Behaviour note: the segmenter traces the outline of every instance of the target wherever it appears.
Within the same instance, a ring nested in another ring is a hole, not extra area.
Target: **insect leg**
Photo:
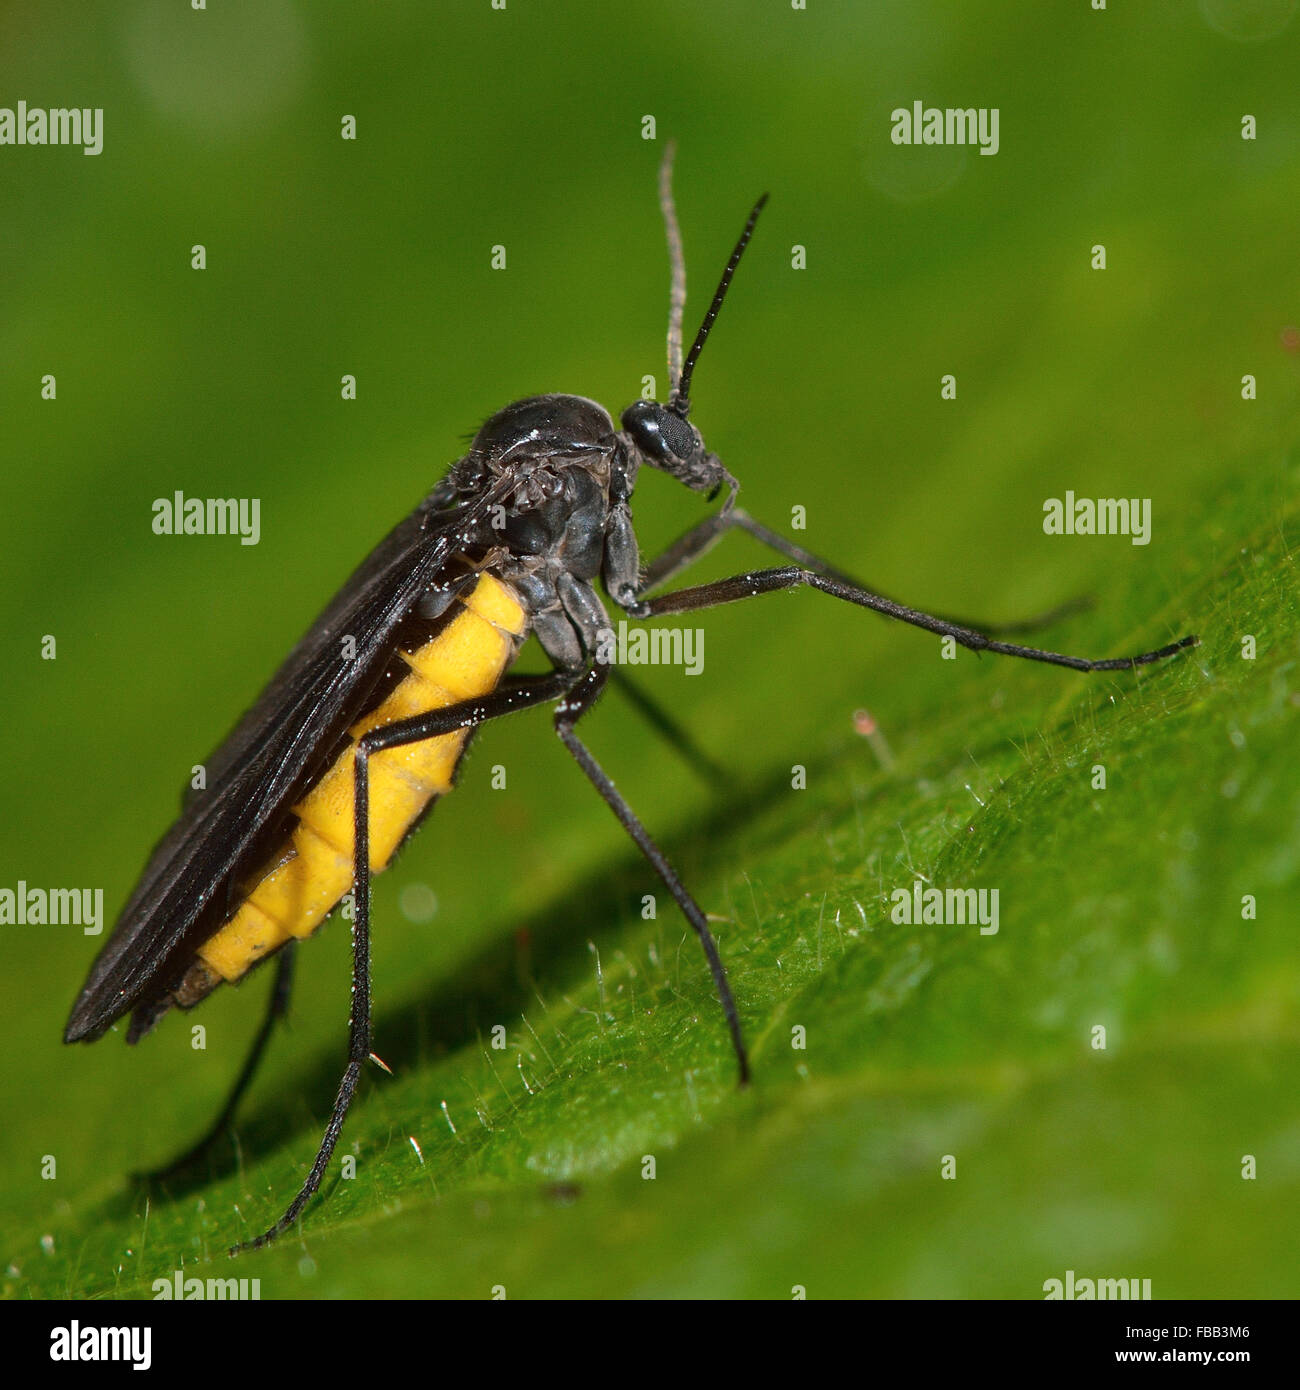
[[[241,1071],[220,1113],[208,1130],[196,1143],[162,1167],[136,1175],[138,1181],[150,1182],[162,1179],[188,1168],[204,1155],[226,1130],[243,1095],[253,1079],[277,1021],[286,1016],[291,992],[296,941],[291,939],[277,954],[275,974],[266,1013]]]
[[[805,569],[858,589],[868,588],[823,558],[807,550],[757,521],[741,508],[727,508],[704,519],[646,567],[639,593],[645,595],[697,560],[728,531],[738,528]],[[1031,631],[1048,626],[1068,616],[1092,608],[1093,600],[1083,596],[1026,619],[1002,623],[991,623],[946,615],[932,615],[953,626],[993,636]]]
[[[644,594],[660,586],[703,556],[727,531],[740,524],[736,519],[740,511],[724,505],[722,509],[706,517],[684,534],[665,551],[644,567],[637,594]]]
[[[587,671],[555,711],[556,732],[646,859],[663,881],[697,935],[704,950],[722,1006],[739,1066],[741,1085],[748,1084],[749,1066],[738,1014],[726,972],[704,914],[686,889],[665,857],[613,783],[574,731],[574,725],[593,705],[604,688],[610,667],[599,663]]]
[[[701,779],[713,787],[733,782],[733,774],[697,743],[686,728],[620,667],[611,665],[611,681],[627,699],[631,706]],[[502,688],[512,688],[516,681],[504,682]]]
[[[626,696],[631,705],[674,750],[699,777],[713,786],[730,782],[733,776],[693,739],[689,732],[620,667],[610,667],[613,684]]]
[[[776,591],[805,586],[952,639],[968,649],[995,653],[1087,671],[1128,669],[1158,661],[1200,643],[1196,636],[1186,636],[1159,649],[1128,657],[1094,660],[994,640],[982,632],[903,605],[862,588],[839,576],[824,575],[796,565],[777,569],[759,570],[624,605],[631,616],[641,619],[708,608]]]
[[[359,1082],[362,1066],[371,1057],[369,801],[369,758],[384,749],[418,742],[473,727],[516,710],[556,699],[574,684],[576,672],[554,672],[529,681],[396,722],[363,735],[356,748],[355,763],[354,830],[355,836],[352,1001],[349,1029],[348,1059],[327,1125],[309,1175],[283,1216],[262,1235],[233,1247],[230,1254],[262,1247],[290,1228],[321,1184]]]

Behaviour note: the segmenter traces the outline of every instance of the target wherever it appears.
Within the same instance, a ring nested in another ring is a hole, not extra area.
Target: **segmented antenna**
[[[684,420],[689,412],[689,390],[693,370],[712,326],[718,314],[732,278],[750,238],[759,215],[766,203],[768,196],[765,192],[758,200],[751,211],[741,235],[725,268],[718,287],[689,353],[680,376],[666,407]]]
[[[682,364],[682,332],[686,294],[686,274],[682,242],[672,191],[672,172],[676,149],[675,141],[670,140],[666,147],[659,173],[659,199],[664,220],[671,266],[670,313],[667,340],[667,361],[671,395],[677,394]]]

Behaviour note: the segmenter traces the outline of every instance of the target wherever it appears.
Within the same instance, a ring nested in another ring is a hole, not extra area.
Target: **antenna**
[[[682,243],[672,190],[672,171],[676,150],[676,142],[670,139],[666,147],[659,173],[659,199],[664,220],[671,265],[670,311],[667,341],[667,361],[671,394],[676,396],[681,375],[682,355],[682,331],[686,293],[686,274]]]
[[[758,217],[769,198],[766,192],[758,199],[750,213],[740,237],[725,268],[717,289],[666,407],[683,420],[689,414],[689,391],[693,370],[721,306],[732,278],[751,236]],[[683,297],[684,293],[684,275],[683,271]]]

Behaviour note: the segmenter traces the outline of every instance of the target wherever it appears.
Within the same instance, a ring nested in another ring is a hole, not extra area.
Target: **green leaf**
[[[330,1046],[257,1105],[241,1132],[241,1165],[169,1200],[123,1197],[115,1179],[31,1229],[14,1262],[35,1292],[147,1297],[155,1277],[259,1277],[274,1296],[486,1296],[499,1284],[512,1296],[788,1296],[797,1284],[813,1295],[1030,1297],[1063,1273],[1152,1278],[1158,1296],[1264,1296],[1289,1282],[1300,1146],[1286,1096],[1297,1078],[1297,973],[1287,893],[1296,887],[1297,829],[1295,595],[1287,576],[1293,511],[1283,525],[1190,546],[1211,562],[1170,608],[1199,614],[1205,644],[1179,662],[1098,679],[1056,673],[973,658],[935,666],[937,698],[892,733],[896,762],[882,769],[844,719],[801,792],[767,770],[669,842],[704,902],[724,908],[718,930],[753,1050],[756,1085],[742,1093],[702,962],[675,915],[644,923],[630,905],[654,886],[627,856],[522,924],[535,941],[534,988],[520,985],[507,952],[442,984],[448,1000],[473,989],[479,1017],[509,1023],[504,1051],[468,1036],[431,1055],[455,1009],[420,1003],[380,1015],[379,1050],[398,1076],[374,1079],[350,1119],[340,1152],[356,1156],[355,1179],[332,1177],[295,1236],[229,1266],[223,1247],[271,1223],[306,1170],[339,1048]],[[999,888],[999,929],[895,924],[887,894],[917,876],[930,885]],[[1110,594],[1117,608],[1151,615],[1116,641],[1107,613],[1071,625],[1072,647],[1128,650],[1162,640],[1168,626],[1141,593]],[[1247,517],[1254,502],[1246,479],[1221,505]],[[1242,629],[1257,636],[1256,659],[1241,659]],[[1242,1181],[1242,1154],[1255,1154],[1260,1177]],[[1106,791],[1091,789],[1093,766],[1106,766]],[[1256,896],[1258,917],[1242,920],[1244,893]],[[566,926],[600,930],[589,948]]]
[[[1297,1290],[1300,824],[1296,287],[1293,37],[1243,44],[1184,7],[962,8],[922,27],[906,7],[710,8],[433,7],[411,3],[357,15],[305,7],[285,36],[212,9],[198,50],[183,6],[140,27],[43,11],[25,61],[27,94],[64,92],[70,53],[110,113],[102,157],[7,150],[11,371],[0,382],[6,720],[0,731],[0,885],[101,886],[109,926],[181,788],[369,546],[425,494],[485,414],[534,389],[573,389],[619,410],[661,366],[667,273],[654,193],[663,139],[678,137],[677,193],[697,314],[757,193],[773,193],[694,383],[695,418],[766,523],[913,606],[1006,620],[1087,593],[1096,604],[1041,634],[1045,646],[1100,658],[1200,634],[1199,649],[1134,672],[1087,675],[967,652],[809,592],[702,614],[704,673],[648,668],[648,688],[731,774],[723,786],[683,768],[612,691],[583,729],[714,923],[751,1046],[755,1083],[742,1091],[706,966],[681,916],[554,739],[545,710],[513,717],[477,737],[457,788],[376,885],[375,1049],[395,1074],[368,1073],[321,1193],[278,1245],[229,1262],[226,1247],[274,1222],[306,1175],[343,1066],[349,934],[336,920],[302,950],[295,1006],[231,1135],[189,1180],[139,1189],[125,1177],[186,1147],[213,1118],[260,1018],[266,974],[166,1020],[139,1046],[63,1047],[61,1024],[102,937],[1,925],[0,1293],[10,1298],[147,1297],[172,1276],[260,1279],[261,1297],[930,1297],[1040,1297],[1053,1277],[1150,1278],[1154,1297],[1289,1297]],[[891,107],[959,98],[1002,108],[999,155],[892,147]],[[174,491],[262,499],[262,542],[152,536],[149,504]],[[1042,505],[1065,494],[1151,498],[1153,542],[1044,535]],[[999,930],[894,922],[891,893],[927,885],[999,891]],[[700,517],[701,500],[644,469],[634,502],[647,555]],[[701,579],[768,562],[739,537],[706,558]],[[404,915],[403,889],[436,891],[431,921]],[[359,114],[356,146],[337,140],[340,100]],[[890,751],[854,732],[867,707]],[[57,404],[34,386],[46,369],[60,377]],[[190,242],[208,246],[208,270],[189,270]],[[671,35],[673,62],[640,64]]]

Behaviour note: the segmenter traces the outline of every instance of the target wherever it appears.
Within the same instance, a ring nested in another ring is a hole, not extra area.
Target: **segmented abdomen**
[[[197,951],[199,961],[178,993],[178,1002],[188,1005],[221,981],[236,981],[254,964],[292,939],[309,936],[352,887],[354,872],[354,797],[356,741],[369,730],[493,691],[514,658],[527,627],[526,616],[514,592],[486,573],[459,602],[459,611],[437,635],[413,652],[400,654],[411,670],[373,711],[350,729],[350,742],[327,771],[293,809],[297,821],[268,872],[251,889],[233,915]],[[434,799],[448,792],[470,731],[465,730],[374,754],[369,761],[369,855],[372,872],[382,871],[412,826]]]

